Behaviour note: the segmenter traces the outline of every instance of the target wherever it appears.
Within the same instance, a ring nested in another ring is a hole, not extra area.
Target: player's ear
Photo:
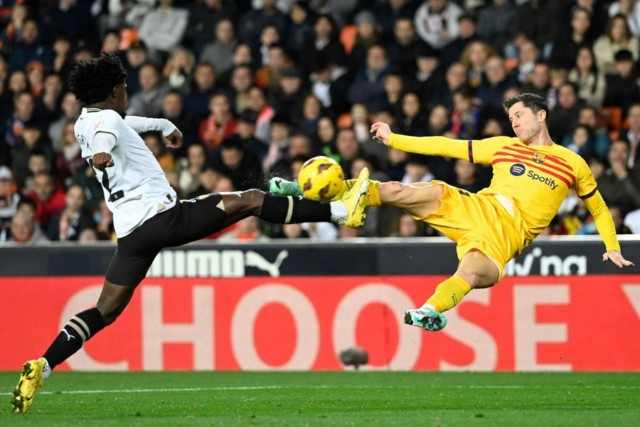
[[[538,112],[539,122],[544,122],[546,119],[546,112],[545,110],[541,110]]]

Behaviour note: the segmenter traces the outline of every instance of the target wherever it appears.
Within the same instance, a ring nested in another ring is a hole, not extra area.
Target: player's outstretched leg
[[[473,250],[464,255],[454,276],[444,281],[438,285],[435,292],[421,308],[406,311],[404,320],[406,324],[417,326],[432,332],[438,331],[444,328],[448,322],[442,313],[453,308],[462,301],[465,295],[475,288],[487,288],[499,281],[500,273],[496,265],[485,255],[477,250]]]
[[[20,379],[13,393],[11,402],[13,412],[20,413],[26,413],[33,403],[35,396],[54,368],[79,350],[88,340],[94,336],[106,326],[113,323],[129,302],[136,286],[119,286],[105,281],[102,292],[96,307],[77,314],[70,319],[42,357],[36,360],[27,361],[23,366]]]

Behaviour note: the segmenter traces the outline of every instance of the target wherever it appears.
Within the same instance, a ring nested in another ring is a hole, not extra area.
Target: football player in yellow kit
[[[343,190],[362,185],[363,179],[369,187],[365,202],[367,206],[391,205],[405,210],[418,219],[426,222],[457,243],[457,252],[460,262],[454,275],[438,285],[435,292],[421,308],[405,311],[405,323],[431,331],[438,331],[446,325],[446,318],[442,313],[456,306],[471,289],[491,287],[503,278],[505,265],[528,245],[549,225],[571,188],[584,200],[595,221],[598,231],[607,247],[602,261],[610,261],[621,268],[635,265],[622,256],[611,215],[583,158],[551,140],[547,127],[549,110],[543,97],[526,93],[509,99],[504,105],[517,138],[499,137],[477,140],[455,140],[442,137],[412,137],[392,133],[387,124],[378,122],[372,125],[373,138],[399,150],[426,155],[449,157],[493,165],[493,176],[490,186],[475,194],[457,188],[441,181],[409,184],[368,180],[368,176],[345,182]],[[271,191],[280,194],[300,192],[298,185],[276,178],[271,181]]]

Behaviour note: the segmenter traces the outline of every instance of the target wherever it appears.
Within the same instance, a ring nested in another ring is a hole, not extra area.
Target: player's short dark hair
[[[88,60],[80,61],[70,74],[69,85],[71,91],[82,104],[89,105],[105,101],[112,92],[114,87],[125,82],[127,74],[120,60],[116,54],[103,52],[100,57],[94,58]]]
[[[524,107],[531,109],[534,114],[536,114],[540,111],[545,111],[546,115],[545,122],[549,123],[548,122],[549,118],[549,109],[547,104],[545,98],[535,94],[529,93],[525,93],[512,97],[506,100],[503,104],[504,109],[507,115],[510,108],[517,103],[522,102]]]

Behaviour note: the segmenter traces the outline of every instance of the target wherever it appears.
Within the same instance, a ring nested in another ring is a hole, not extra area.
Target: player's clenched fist
[[[107,167],[113,167],[114,163],[111,155],[107,153],[98,153],[94,155],[92,161],[94,167],[102,171]]]
[[[166,136],[166,138],[169,142],[165,145],[169,148],[180,148],[182,144],[183,140],[183,135],[180,130],[176,128],[172,133]]]
[[[371,127],[370,132],[374,134],[373,139],[382,141],[385,145],[389,145],[389,138],[391,134],[390,128],[388,124],[380,122],[375,122]]]

